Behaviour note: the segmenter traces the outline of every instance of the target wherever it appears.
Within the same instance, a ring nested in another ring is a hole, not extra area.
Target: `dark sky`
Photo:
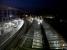
[[[63,0],[0,0],[0,4],[2,4],[14,7],[18,8],[29,9],[27,8],[31,9],[42,8],[66,8],[67,6],[67,2]]]

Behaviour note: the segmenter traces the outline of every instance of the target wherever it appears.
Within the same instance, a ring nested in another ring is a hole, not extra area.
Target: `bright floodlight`
[[[37,18],[38,24],[41,24],[43,21],[44,20],[38,19]]]

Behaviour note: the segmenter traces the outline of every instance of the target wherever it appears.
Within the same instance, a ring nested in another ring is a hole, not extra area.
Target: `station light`
[[[13,17],[13,15],[9,15],[9,17]]]
[[[52,19],[55,17],[49,16],[45,17],[47,18]]]
[[[26,17],[28,17],[27,13],[25,16]]]

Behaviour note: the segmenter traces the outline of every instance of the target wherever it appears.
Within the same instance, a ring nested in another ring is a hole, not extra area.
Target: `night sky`
[[[6,5],[18,8],[26,8],[24,9],[30,8],[28,9],[32,8],[30,9],[35,8],[33,9],[38,8],[66,8],[66,6],[67,2],[65,1],[53,0],[0,0],[0,4]]]

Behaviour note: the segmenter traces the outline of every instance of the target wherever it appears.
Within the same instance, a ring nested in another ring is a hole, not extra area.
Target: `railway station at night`
[[[61,1],[61,2],[57,0],[53,1],[54,0],[49,1],[51,0],[0,0],[0,50],[67,50],[67,33],[66,35],[67,31],[66,32],[67,28],[67,20],[66,15],[64,11],[67,11],[66,8],[67,3],[66,5],[65,2],[67,1]]]

